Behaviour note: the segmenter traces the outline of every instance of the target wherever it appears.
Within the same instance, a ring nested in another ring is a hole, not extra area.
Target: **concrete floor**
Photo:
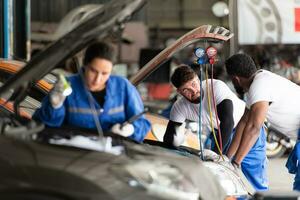
[[[286,167],[285,169],[285,165],[287,158],[287,156],[285,156],[281,158],[269,159],[268,168],[268,173],[270,189],[272,191],[283,192],[292,191],[292,188],[294,175],[288,173]]]

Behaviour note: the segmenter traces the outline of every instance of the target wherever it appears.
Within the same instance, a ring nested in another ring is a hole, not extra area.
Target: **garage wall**
[[[74,8],[84,4],[99,4],[108,2],[110,0],[31,0],[31,20],[33,21],[54,22],[58,22],[66,13]]]
[[[228,26],[227,18],[221,19],[214,16],[211,10],[211,6],[219,0],[148,0],[146,5],[139,11],[137,15],[134,19],[140,21],[144,21],[149,28],[155,27],[166,28],[191,28],[196,27],[203,24],[209,24],[218,25],[223,24],[224,26]],[[105,3],[110,0],[39,0],[31,0],[31,15],[32,21],[54,22],[58,22],[67,12],[76,7],[84,4],[93,3]],[[229,0],[224,0],[227,2]]]
[[[221,23],[226,24],[226,21],[221,22],[220,19],[214,16],[211,10],[212,5],[218,0],[163,0],[165,1],[157,0],[150,0],[147,5],[146,14],[147,24],[151,27],[159,26],[163,28],[192,28],[204,24],[210,24],[217,25]]]

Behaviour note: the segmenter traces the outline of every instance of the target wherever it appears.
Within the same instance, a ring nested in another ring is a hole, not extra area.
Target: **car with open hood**
[[[138,144],[125,138],[108,134],[111,137],[104,137],[95,131],[69,127],[53,128],[46,127],[40,123],[30,119],[31,114],[39,105],[41,99],[51,88],[55,78],[50,72],[57,64],[73,55],[97,39],[103,39],[113,32],[118,31],[120,26],[146,2],[142,0],[128,0],[120,1],[116,0],[108,3],[99,8],[81,24],[54,43],[26,64],[14,61],[0,61],[0,82],[4,83],[0,89],[0,126],[1,130],[0,139],[1,150],[0,155],[0,199],[7,199],[104,199],[222,199],[239,197],[246,198],[253,193],[253,189],[242,174],[237,174],[229,163],[223,164],[213,159],[204,161],[200,159],[199,150],[189,149],[190,145],[173,149],[166,147],[152,129],[143,144]],[[164,50],[131,79],[132,83],[137,84],[157,68],[174,53],[194,42],[203,40],[220,41],[226,41],[232,36],[229,31],[223,28],[206,25],[195,29],[182,37],[175,43]],[[147,113],[147,117],[151,122],[153,127],[165,123],[166,119]]]

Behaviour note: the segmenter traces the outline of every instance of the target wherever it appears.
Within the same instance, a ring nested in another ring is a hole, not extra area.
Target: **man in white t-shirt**
[[[207,88],[211,89],[211,79],[208,80],[208,88],[205,81],[202,82],[202,87],[200,87],[200,81],[196,73],[188,66],[183,65],[177,68],[174,72],[171,78],[171,83],[177,88],[177,92],[183,97],[177,100],[172,107],[169,120],[164,138],[164,142],[170,145],[178,146],[184,142],[184,122],[187,120],[199,122],[199,117],[200,103],[201,101],[201,117],[202,127],[210,129],[210,113],[208,103]],[[234,129],[238,123],[244,112],[245,108],[245,103],[234,94],[224,82],[213,79],[214,99],[210,92],[210,98],[212,102],[215,98],[218,120],[220,126],[222,143],[225,151],[234,133]],[[265,135],[262,128],[261,136],[256,139],[256,143],[244,160],[241,167],[243,172],[247,178],[252,184],[256,190],[268,190],[268,182],[266,178],[266,150]],[[214,129],[218,129],[214,109],[211,109]],[[211,107],[213,107],[213,103],[211,103]],[[217,152],[215,148],[213,150]]]
[[[229,158],[233,158],[236,163],[241,163],[244,158],[254,144],[259,135],[260,128],[266,119],[274,128],[292,138],[297,138],[297,133],[300,126],[300,87],[287,79],[266,70],[257,70],[254,62],[252,58],[245,54],[236,54],[229,58],[225,63],[228,75],[229,74],[236,89],[242,89],[246,94],[246,110],[237,126],[237,131],[227,153]],[[300,157],[294,150],[287,165],[290,171],[296,173],[298,166],[296,162]],[[296,176],[294,185],[294,189],[300,190],[300,179]]]

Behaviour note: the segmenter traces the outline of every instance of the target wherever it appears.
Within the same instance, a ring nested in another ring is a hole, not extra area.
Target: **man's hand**
[[[235,169],[240,169],[241,165],[240,167],[240,163],[238,163],[233,159],[232,158],[231,163]]]
[[[126,125],[122,126],[120,126],[122,125],[118,123],[118,124],[113,125],[111,129],[111,133],[112,132],[116,134],[120,135],[124,137],[128,137],[132,135],[134,132],[134,126],[132,124],[128,123]]]
[[[185,122],[183,123],[179,126],[175,127],[175,134],[173,140],[173,145],[177,147],[181,145],[184,142],[185,138],[185,130],[186,132],[185,127],[186,123]]]
[[[204,149],[203,152],[203,154],[204,160],[208,161],[212,161],[215,162],[220,163],[220,164],[224,162],[225,163],[229,163],[230,165],[230,161],[227,156],[223,155],[222,156],[218,154],[213,151],[208,149]]]
[[[220,155],[219,155],[213,151],[208,149],[203,149],[203,157],[205,161],[210,161],[217,162],[221,160]]]
[[[241,169],[241,164],[237,162],[233,159],[232,158],[231,163],[234,169],[234,171],[239,177],[243,177],[244,175]]]
[[[50,102],[53,108],[57,109],[61,107],[63,105],[64,101],[66,98],[66,96],[70,95],[72,91],[72,90],[69,85],[68,87],[70,88],[66,88],[66,84],[67,84],[65,78],[62,75],[58,76],[57,82],[55,84],[53,88],[50,92],[49,96],[50,98]]]

